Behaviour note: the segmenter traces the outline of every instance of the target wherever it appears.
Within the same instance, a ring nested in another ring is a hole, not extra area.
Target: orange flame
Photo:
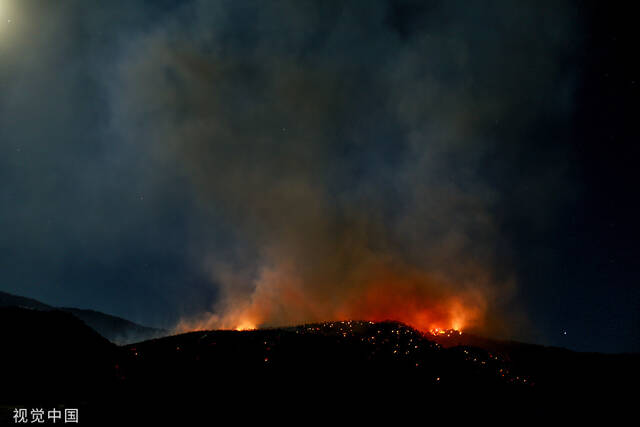
[[[438,333],[450,330],[460,331],[465,329],[481,327],[486,305],[481,286],[455,287],[441,279],[418,272],[397,272],[377,268],[365,277],[350,283],[346,292],[336,295],[322,293],[322,287],[303,286],[290,275],[277,270],[264,273],[255,290],[248,298],[235,298],[229,300],[221,315],[209,315],[203,319],[182,322],[177,329],[184,331],[199,329],[220,329],[251,330],[260,327],[290,325],[334,320],[399,321],[425,333]]]
[[[256,325],[248,321],[241,321],[234,329],[238,331],[244,331],[253,330],[257,329]]]

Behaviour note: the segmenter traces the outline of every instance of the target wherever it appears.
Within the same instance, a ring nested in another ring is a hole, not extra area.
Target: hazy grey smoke
[[[519,3],[515,14],[512,2],[423,5],[417,18],[409,11],[396,12],[388,2],[202,2],[188,5],[169,21],[127,43],[126,54],[120,59],[111,88],[113,127],[131,142],[149,148],[149,166],[161,170],[166,163],[179,164],[193,185],[200,210],[232,231],[234,244],[224,247],[194,234],[194,247],[206,249],[197,254],[221,293],[220,303],[209,312],[184,321],[183,327],[229,327],[283,324],[340,317],[365,318],[395,317],[419,325],[490,327],[513,288],[508,266],[495,257],[495,244],[501,239],[491,211],[500,196],[490,184],[487,158],[518,142],[517,135],[545,111],[560,114],[570,106],[570,96],[560,93],[553,104],[545,96],[562,86],[556,59],[566,51],[569,11],[550,14],[535,3]],[[493,140],[491,130],[497,125],[511,127],[514,140]],[[526,104],[527,114],[510,114]]]

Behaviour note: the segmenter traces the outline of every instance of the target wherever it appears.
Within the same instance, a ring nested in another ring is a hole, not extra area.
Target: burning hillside
[[[415,271],[402,273],[378,269],[348,283],[335,294],[319,292],[323,287],[316,287],[313,282],[307,286],[300,281],[271,272],[259,281],[255,291],[249,295],[237,295],[226,299],[221,306],[221,314],[211,314],[184,320],[177,327],[178,332],[211,329],[226,329],[243,330],[322,321],[326,319],[364,319],[375,323],[393,319],[422,332],[438,330],[479,330],[485,326],[487,305],[486,286],[480,281],[475,281],[466,287],[456,286],[442,277]]]
[[[170,360],[180,367],[181,376],[185,374],[184,368],[198,376],[210,371],[213,366],[224,367],[224,371],[217,371],[218,380],[227,375],[260,375],[275,372],[317,379],[324,377],[336,379],[344,375],[374,374],[382,378],[389,374],[405,376],[407,381],[419,381],[424,385],[481,385],[494,386],[513,384],[525,386],[530,383],[526,377],[513,374],[503,358],[483,350],[459,347],[448,350],[434,341],[434,334],[442,337],[462,332],[451,330],[436,330],[424,333],[399,322],[338,321],[306,324],[300,326],[242,331],[202,331],[141,343],[127,347],[128,361],[125,370],[135,368],[130,372],[122,375],[136,382],[148,382],[156,368]]]
[[[422,332],[398,322],[346,321],[311,323],[297,326],[240,331],[228,330],[211,330],[187,333],[118,347],[101,338],[70,314],[0,307],[2,322],[0,341],[18,345],[7,345],[2,359],[9,375],[5,375],[4,401],[19,404],[39,402],[62,403],[80,408],[85,423],[113,425],[125,415],[144,418],[149,415],[142,406],[161,410],[154,415],[161,416],[166,408],[215,408],[218,413],[233,407],[262,405],[267,408],[292,402],[322,408],[331,403],[337,408],[347,405],[367,411],[378,409],[376,402],[391,404],[400,392],[419,403],[446,390],[453,391],[462,398],[506,391],[505,395],[517,397],[543,391],[621,390],[623,385],[639,378],[637,355],[609,355],[585,354],[533,345],[498,341],[477,337],[458,330],[438,329]]]

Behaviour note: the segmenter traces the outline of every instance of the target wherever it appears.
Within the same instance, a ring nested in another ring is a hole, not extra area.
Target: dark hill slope
[[[472,334],[447,332],[431,337],[434,341],[447,348],[483,349],[504,359],[514,373],[522,373],[534,381],[537,389],[554,391],[622,389],[640,383],[640,354],[609,354],[577,352],[561,348],[503,340],[489,339]]]
[[[110,383],[114,364],[117,357],[118,348],[71,314],[60,311],[43,311],[13,307],[2,307],[0,311],[0,341],[2,349],[0,353],[0,365],[2,369],[2,387],[0,387],[0,403],[54,402],[58,404],[68,401],[76,401],[84,399]]]
[[[2,378],[0,390],[0,407],[65,404],[82,408],[85,424],[121,425],[122,420],[150,425],[149,416],[166,424],[165,416],[196,416],[201,422],[222,414],[240,419],[251,413],[262,418],[280,416],[285,412],[304,410],[307,415],[353,413],[373,415],[380,413],[402,414],[410,411],[439,410],[432,405],[443,396],[455,403],[488,398],[504,409],[514,400],[537,408],[534,397],[559,392],[565,395],[568,390],[596,395],[624,390],[628,382],[634,381],[632,363],[624,365],[629,375],[614,374],[616,380],[603,387],[601,380],[622,366],[619,358],[543,350],[538,346],[515,346],[525,356],[496,348],[488,350],[458,342],[448,348],[433,341],[431,337],[396,322],[330,322],[293,327],[245,331],[201,331],[146,341],[120,347],[113,345],[69,313],[0,307],[0,331]],[[578,382],[565,372],[574,361],[584,380]],[[591,364],[580,364],[581,357],[587,357]],[[638,356],[619,356],[636,362]],[[0,423],[11,418],[6,410]]]
[[[515,387],[528,388],[527,378],[512,376],[502,359],[488,357],[485,351],[475,348],[476,360],[469,356],[469,351],[459,348],[445,349],[411,328],[395,322],[331,322],[288,328],[267,329],[251,331],[204,331],[185,334],[125,346],[126,356],[122,363],[124,376],[137,387],[150,384],[172,384],[171,388],[185,389],[191,383],[232,383],[241,378],[269,377],[273,374],[296,383],[341,382],[355,383],[373,379],[375,383],[403,381],[419,384],[424,390],[448,387]]]

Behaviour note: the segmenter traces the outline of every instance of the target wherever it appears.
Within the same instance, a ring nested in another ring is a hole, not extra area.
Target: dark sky
[[[634,60],[637,40],[631,11],[602,2],[308,1],[162,1],[0,0],[0,289],[51,304],[96,309],[149,325],[170,327],[183,318],[208,313],[225,316],[239,304],[270,305],[265,322],[311,319],[330,313],[369,283],[373,271],[401,272],[403,283],[429,279],[429,286],[417,285],[421,296],[443,300],[461,294],[465,303],[481,302],[494,329],[518,339],[588,351],[640,351],[640,268],[637,245],[640,236],[638,100],[640,73]]]

